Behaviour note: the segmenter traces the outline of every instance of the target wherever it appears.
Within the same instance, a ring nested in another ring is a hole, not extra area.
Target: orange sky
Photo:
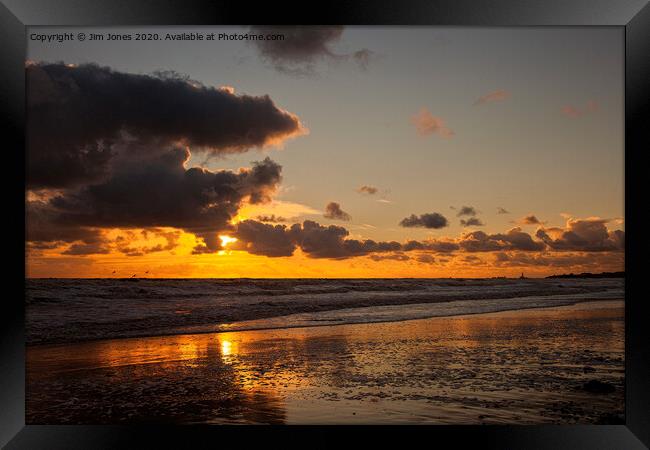
[[[518,277],[523,271],[527,277],[541,277],[559,273],[615,271],[624,270],[624,255],[619,253],[549,252],[543,253],[553,260],[567,260],[565,264],[534,266],[498,266],[493,252],[442,254],[433,255],[433,263],[419,262],[417,256],[427,254],[423,252],[405,252],[409,260],[382,259],[378,261],[366,256],[339,260],[308,257],[298,248],[292,257],[271,257],[253,255],[243,251],[221,251],[216,254],[191,254],[196,241],[192,234],[182,233],[175,249],[171,251],[162,251],[136,256],[126,256],[121,252],[114,250],[107,254],[84,256],[67,256],[60,253],[65,247],[48,250],[32,251],[28,257],[26,267],[28,277],[69,277],[74,278],[93,277],[114,277],[121,278],[133,276],[155,278],[303,278],[331,278],[434,277],[491,277],[495,276]],[[155,245],[162,242],[158,237],[149,240],[132,241],[132,247]],[[575,265],[567,262],[573,257],[578,261]],[[117,229],[110,233],[119,234]]]
[[[249,43],[105,42],[48,45],[30,40],[26,70],[28,95],[26,272],[29,277],[508,277],[624,270],[623,72],[622,31],[613,29],[495,29],[415,27],[347,27],[332,31],[326,28],[291,34],[293,41],[257,46]],[[217,236],[229,234],[241,238],[222,247]]]

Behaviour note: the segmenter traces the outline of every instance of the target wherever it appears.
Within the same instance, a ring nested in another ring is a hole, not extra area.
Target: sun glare
[[[228,244],[236,242],[237,240],[236,238],[224,235],[220,235],[219,238],[223,247],[227,246]]]

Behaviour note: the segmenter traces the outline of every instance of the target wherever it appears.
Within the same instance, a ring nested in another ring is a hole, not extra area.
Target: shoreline
[[[610,302],[625,303],[624,299],[577,299],[570,303],[558,305],[530,306],[493,311],[464,313],[423,317],[419,317],[361,322],[330,323],[284,326],[275,326],[209,330],[202,330],[189,332],[185,331],[171,331],[167,333],[155,333],[130,336],[88,339],[62,342],[38,343],[34,344],[26,343],[26,348],[49,348],[80,345],[78,344],[106,342],[170,337],[179,336],[198,336],[210,334],[217,334],[247,332],[257,332],[287,330],[362,325],[385,324],[434,319],[461,318],[475,316],[488,316],[496,314],[509,313],[520,311],[539,310],[559,310],[583,304],[600,304]],[[428,303],[384,305],[394,307],[410,307],[418,305],[428,305]],[[285,315],[266,318],[258,320],[270,320],[291,316]],[[211,326],[225,326],[234,325],[242,322],[234,322],[214,325]],[[376,307],[362,307],[360,308],[347,308],[339,310],[333,310],[324,312],[339,311],[350,309],[363,309]]]
[[[81,280],[29,281],[26,294],[26,340],[29,346],[78,342],[102,339],[123,338],[225,330],[275,327],[286,318],[294,326],[298,319],[310,325],[324,317],[336,316],[336,321],[349,322],[350,314],[356,314],[354,322],[366,321],[355,309],[366,314],[371,321],[417,316],[422,317],[447,316],[461,313],[515,309],[527,306],[567,304],[577,301],[624,298],[623,280],[527,280],[478,280],[470,281],[448,280],[357,280],[329,281],[316,280],[214,281],[161,281],[143,280],[137,283]]]
[[[204,423],[210,424],[261,423],[328,424],[340,423],[523,424],[561,423],[566,424],[619,423],[624,414],[624,301],[583,302],[569,305],[390,322],[155,337],[88,342],[56,347],[27,348],[27,423],[93,424],[114,423]]]

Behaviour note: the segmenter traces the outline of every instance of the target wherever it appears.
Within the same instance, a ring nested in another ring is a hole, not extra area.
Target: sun
[[[224,235],[220,235],[219,238],[221,241],[222,248],[228,245],[237,241],[237,238],[232,237]]]

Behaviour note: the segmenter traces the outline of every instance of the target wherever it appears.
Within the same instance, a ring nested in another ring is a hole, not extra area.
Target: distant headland
[[[623,270],[618,272],[614,272],[590,273],[586,272],[578,274],[568,273],[570,274],[563,274],[547,276],[546,278],[550,279],[559,278],[625,278],[625,273]]]

